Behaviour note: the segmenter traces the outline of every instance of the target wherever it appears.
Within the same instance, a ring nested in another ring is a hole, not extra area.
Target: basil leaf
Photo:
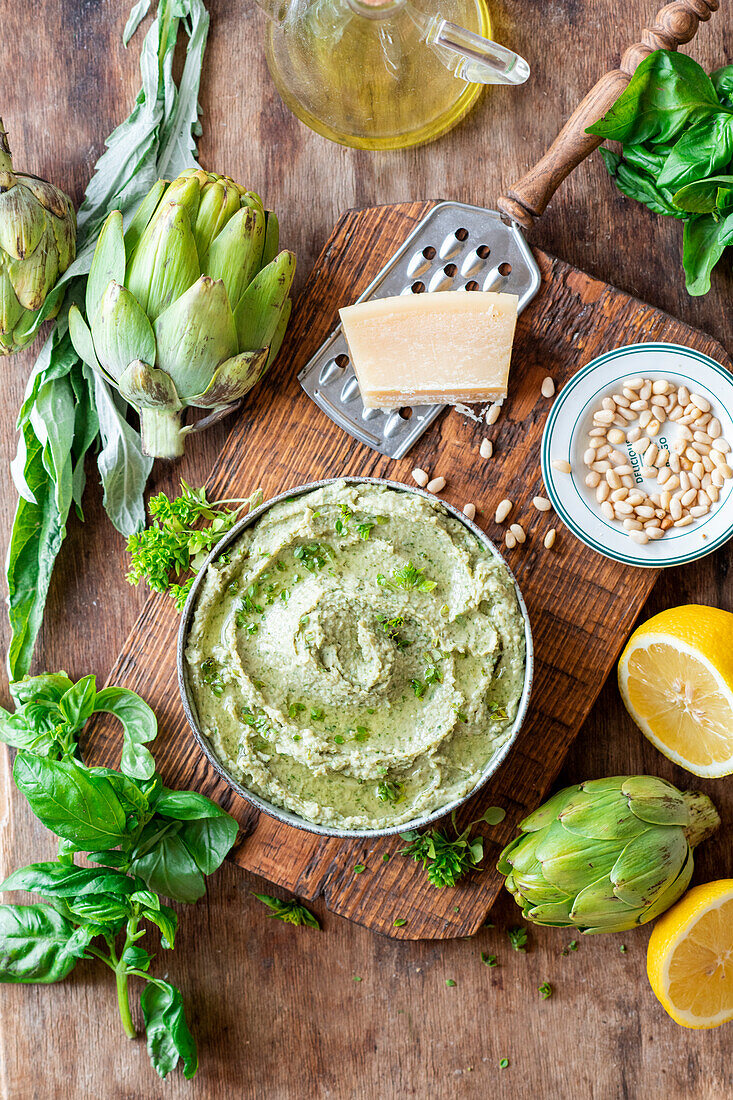
[[[27,703],[46,701],[50,704],[57,705],[61,698],[74,686],[72,680],[63,672],[50,674],[46,673],[32,677],[27,677],[21,680],[17,680],[10,684],[10,692],[16,707],[20,707]]]
[[[661,173],[657,179],[658,186],[677,191],[685,185],[711,175],[729,164],[733,156],[733,115],[716,114],[708,117],[684,132],[670,154]]]
[[[668,147],[641,144],[626,144],[623,149],[623,158],[626,163],[647,173],[655,180],[662,171],[671,151],[672,145]]]
[[[686,285],[688,293],[693,296],[703,295],[709,291],[711,272],[727,246],[733,242],[733,214],[729,214],[725,219],[718,221],[710,214],[701,214],[689,218],[685,223],[683,237],[683,264],[686,276]]]
[[[52,761],[20,750],[16,757],[13,773],[17,785],[27,799],[33,811],[43,824],[53,832],[78,845],[82,851],[102,847],[115,847],[127,839],[125,813],[111,784],[104,776],[95,776],[82,766],[72,761]]]
[[[81,729],[93,712],[96,693],[96,679],[94,675],[87,675],[71,687],[62,697],[58,703],[59,710],[71,727],[75,730]]]
[[[202,872],[206,875],[213,873],[221,864],[235,842],[239,831],[237,822],[227,814],[222,816],[187,822],[178,835]]]
[[[91,851],[87,853],[87,858],[91,861],[106,867],[126,869],[129,863],[129,856],[124,852],[114,851]]]
[[[191,1078],[195,1073],[198,1065],[196,1045],[187,1025],[181,993],[178,989],[167,982],[156,979],[150,981],[142,993],[141,1001],[147,1036],[147,1047],[152,1065],[163,1079],[175,1067],[180,1059],[184,1061],[184,1077]]]
[[[129,968],[133,969],[146,971],[155,957],[138,945],[130,945],[124,951],[122,955],[122,960]]]
[[[635,144],[646,141],[668,142],[689,122],[697,121],[709,113],[729,110],[720,104],[711,80],[697,63],[687,55],[671,51],[659,50],[651,53],[638,66],[627,87],[603,118],[588,128],[587,132],[606,139]]]
[[[0,707],[0,741],[15,748],[26,749],[38,755],[48,755],[57,745],[56,739],[49,732],[35,728],[29,725],[24,714],[18,712],[11,714]]]
[[[697,213],[710,213],[718,209],[722,209],[733,186],[733,175],[720,175],[707,178],[688,184],[673,195],[673,202],[680,209],[686,212]]]
[[[143,918],[156,925],[161,930],[161,943],[164,949],[173,949],[177,927],[177,916],[174,910],[168,906],[159,904],[159,908],[144,908],[141,914]]]
[[[134,815],[139,820],[145,816],[150,816],[148,799],[146,795],[133,780],[115,770],[100,767],[87,769],[92,776],[100,776],[106,778],[114,789],[126,813]]]
[[[150,779],[155,771],[154,759],[144,745],[154,740],[157,734],[157,720],[152,710],[144,700],[134,692],[120,687],[107,687],[97,693],[94,709],[95,713],[103,712],[113,714],[122,724],[124,738],[120,769],[125,775],[137,779]]]
[[[174,900],[191,903],[205,894],[204,877],[191,853],[178,835],[179,827],[176,822],[172,827],[159,831],[154,844],[147,845],[146,832],[150,826],[144,830],[141,846],[147,849],[139,856],[133,855],[130,866],[131,872],[143,879],[150,889]]]
[[[0,905],[0,981],[8,983],[52,983],[63,979],[75,966],[76,958],[66,950],[68,942],[74,931],[73,925],[49,905],[37,904],[25,906]]]
[[[155,803],[155,812],[165,817],[181,820],[190,820],[229,816],[220,806],[198,792],[173,790],[163,787],[162,791]]]
[[[32,891],[51,897],[78,897],[109,893],[124,897],[133,894],[135,887],[135,881],[128,876],[111,870],[101,870],[54,862],[40,862],[14,871],[0,885],[1,891],[18,890]]]
[[[684,216],[673,204],[671,193],[666,193],[659,188],[651,177],[644,172],[625,163],[621,156],[604,148],[600,150],[607,167],[619,190],[628,197],[643,203],[656,213],[680,218]]]
[[[88,923],[77,927],[69,938],[66,945],[66,954],[76,959],[92,957],[86,954],[86,949],[90,942],[98,935],[104,934],[106,930],[103,926],[92,923]]]
[[[67,901],[68,908],[74,915],[80,917],[84,920],[109,927],[113,932],[117,932],[130,915],[130,906],[126,904],[125,900],[110,894],[96,894],[77,898]]]
[[[713,72],[710,77],[711,81],[721,103],[729,107],[733,107],[733,65],[727,65]]]

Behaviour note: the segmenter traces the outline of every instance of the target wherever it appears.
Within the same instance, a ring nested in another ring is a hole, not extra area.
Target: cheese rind
[[[472,292],[433,292],[369,300],[339,310],[343,329],[364,405],[368,408],[395,408],[402,405],[470,403],[499,400],[506,396],[512,346],[517,314],[517,295],[476,291]]]

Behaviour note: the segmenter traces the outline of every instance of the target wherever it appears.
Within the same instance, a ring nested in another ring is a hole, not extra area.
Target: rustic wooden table
[[[181,911],[180,944],[165,965],[184,992],[200,1047],[201,1069],[192,1083],[175,1074],[164,1086],[151,1072],[143,1044],[123,1039],[108,975],[88,962],[59,987],[2,987],[1,1080],[5,1097],[68,1100],[171,1097],[371,1100],[496,1097],[509,1098],[721,1097],[733,1095],[729,1027],[702,1033],[682,1031],[661,1011],[645,980],[646,931],[582,940],[576,952],[561,956],[570,934],[531,929],[529,954],[513,953],[505,932],[519,915],[508,895],[494,908],[494,927],[465,942],[396,944],[327,914],[321,933],[273,922],[250,892],[263,886],[227,865],[213,878],[207,901]],[[284,108],[270,83],[262,52],[263,17],[251,2],[210,0],[212,26],[202,96],[204,134],[200,148],[203,165],[232,175],[258,190],[281,217],[284,241],[298,253],[301,281],[339,213],[346,208],[407,199],[447,197],[488,205],[539,156],[583,93],[636,37],[657,4],[632,0],[496,0],[496,35],[530,58],[534,73],[526,88],[491,90],[464,124],[434,146],[397,154],[368,154],[333,146],[304,128]],[[3,113],[18,164],[53,179],[79,200],[105,135],[127,114],[138,84],[136,47],[124,52],[119,38],[128,5],[94,0],[0,0]],[[565,184],[532,234],[536,244],[712,333],[733,351],[730,268],[717,274],[705,300],[687,297],[681,272],[679,227],[618,196],[596,155]],[[104,520],[98,492],[92,487],[84,526],[73,520],[52,587],[35,666],[104,678],[143,603],[143,594],[126,586],[124,543]],[[688,786],[691,778],[665,761],[638,733],[608,682],[562,774],[565,781],[618,773],[651,772]],[[695,600],[733,609],[729,551],[662,578],[647,611]],[[4,547],[15,503],[7,465],[15,449],[14,422],[33,354],[5,360],[0,439],[0,526]],[[6,781],[3,790],[2,871],[53,854],[50,839]],[[176,472],[156,471],[154,486],[171,491],[180,475],[196,485],[204,479],[227,432],[223,425],[195,443]],[[690,51],[708,70],[731,61],[730,12],[723,11],[701,30]],[[733,874],[733,843],[729,826],[699,852],[696,881]],[[733,779],[703,784],[730,823],[733,812]],[[480,951],[498,954],[500,966],[489,971],[480,960]],[[536,987],[550,981],[554,996],[543,1002]]]

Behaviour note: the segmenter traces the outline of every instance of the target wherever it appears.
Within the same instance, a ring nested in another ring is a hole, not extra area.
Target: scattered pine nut
[[[556,538],[556,530],[552,527],[546,534],[543,541],[543,544],[546,549],[550,549],[554,546]]]
[[[479,452],[481,458],[486,459],[492,457],[493,451],[493,442],[487,438],[483,438],[480,445]]]
[[[468,503],[464,506],[463,511],[464,515],[470,520],[474,520],[476,513],[476,509],[474,503]]]
[[[535,496],[533,499],[533,504],[536,509],[542,512],[550,511],[551,507],[551,502],[546,498],[542,496]]]
[[[541,392],[543,397],[548,398],[552,397],[555,393],[555,385],[553,380],[549,375],[542,381]]]
[[[570,463],[566,460],[556,459],[551,461],[551,466],[558,471],[564,473],[571,473],[572,468]]]
[[[484,418],[484,420],[487,425],[492,425],[496,423],[501,413],[501,405],[496,403],[491,405]]]
[[[497,507],[495,515],[495,521],[498,523],[502,523],[508,516],[513,506],[513,502],[508,499],[503,499]]]
[[[425,488],[429,481],[429,475],[423,470],[419,468],[415,468],[412,472],[412,478],[421,488]]]
[[[429,481],[426,487],[427,491],[434,494],[440,493],[446,487],[446,481],[444,477],[440,476]]]
[[[514,535],[508,530],[505,535],[505,544],[508,549],[512,549],[516,547],[516,539]]]
[[[526,540],[526,534],[523,527],[518,522],[510,525],[509,531],[514,537],[518,543],[524,543]]]

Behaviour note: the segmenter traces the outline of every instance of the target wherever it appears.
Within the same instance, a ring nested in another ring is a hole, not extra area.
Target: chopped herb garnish
[[[414,693],[417,698],[422,698],[426,691],[428,687],[421,681],[413,678],[410,682]]]
[[[324,711],[319,708],[312,708],[310,714],[310,721],[322,721],[324,718]]]
[[[489,713],[490,717],[500,719],[507,719],[508,715],[505,707],[495,702],[489,703]]]
[[[384,780],[379,782],[377,789],[377,796],[380,801],[385,802],[399,803],[404,797],[403,792],[403,784],[396,781]]]
[[[352,979],[354,982],[358,983],[362,981],[362,977],[358,975],[354,975]]]
[[[620,952],[622,953],[626,953],[627,951],[627,947],[625,944],[621,944],[623,945],[620,945]]]
[[[300,734],[296,733],[292,734],[292,740],[298,742],[302,739]]]
[[[345,743],[345,739],[343,735],[338,734],[333,737],[334,743],[341,745]]]
[[[294,899],[284,900],[265,894],[254,894],[257,898],[272,910],[271,917],[295,925],[306,925],[320,930],[320,924],[317,918],[309,910]]]
[[[304,627],[308,625],[310,621],[310,617],[307,615],[302,615],[299,621],[299,626]]]
[[[509,1060],[506,1058],[502,1058],[499,1062],[499,1067],[503,1069],[503,1068],[507,1068],[509,1065]]]
[[[381,516],[373,516],[357,523],[356,529],[359,537],[365,541],[369,539],[372,530],[374,526],[388,523],[387,517]]]
[[[291,718],[295,719],[306,709],[305,705],[299,702],[295,702],[290,704],[288,708],[288,713]]]
[[[521,953],[526,953],[528,940],[527,929],[523,926],[518,926],[508,930],[507,932],[512,948]]]
[[[407,920],[404,918],[395,918],[393,925],[395,927],[401,927],[407,924]]]
[[[548,999],[552,995],[553,991],[552,987],[550,983],[544,982],[538,986],[538,990],[543,999]]]
[[[492,954],[488,954],[484,952],[481,952],[481,960],[484,964],[490,968],[494,968],[498,966],[498,959],[496,955]]]
[[[328,546],[317,543],[299,545],[293,552],[294,556],[309,572],[314,573],[320,570],[326,563],[331,552]]]
[[[369,734],[368,730],[364,727],[358,726],[354,735],[354,741],[359,742],[366,742],[369,738]]]
[[[437,582],[430,580],[424,576],[422,567],[415,567],[412,562],[408,562],[403,568],[394,572],[391,580],[386,578],[383,574],[378,574],[377,580],[380,585],[395,590],[411,590],[415,589],[428,593],[433,591],[437,586]]]
[[[364,872],[366,868],[364,864],[359,863],[354,866],[354,874],[360,874]]]
[[[384,853],[382,857],[382,861],[386,863],[390,860],[390,856],[388,853]]]
[[[337,534],[341,536],[345,535],[348,529],[341,519],[337,519],[335,525],[335,529]]]
[[[455,980],[449,978],[445,980],[445,982],[446,986],[451,987],[457,986]]]

